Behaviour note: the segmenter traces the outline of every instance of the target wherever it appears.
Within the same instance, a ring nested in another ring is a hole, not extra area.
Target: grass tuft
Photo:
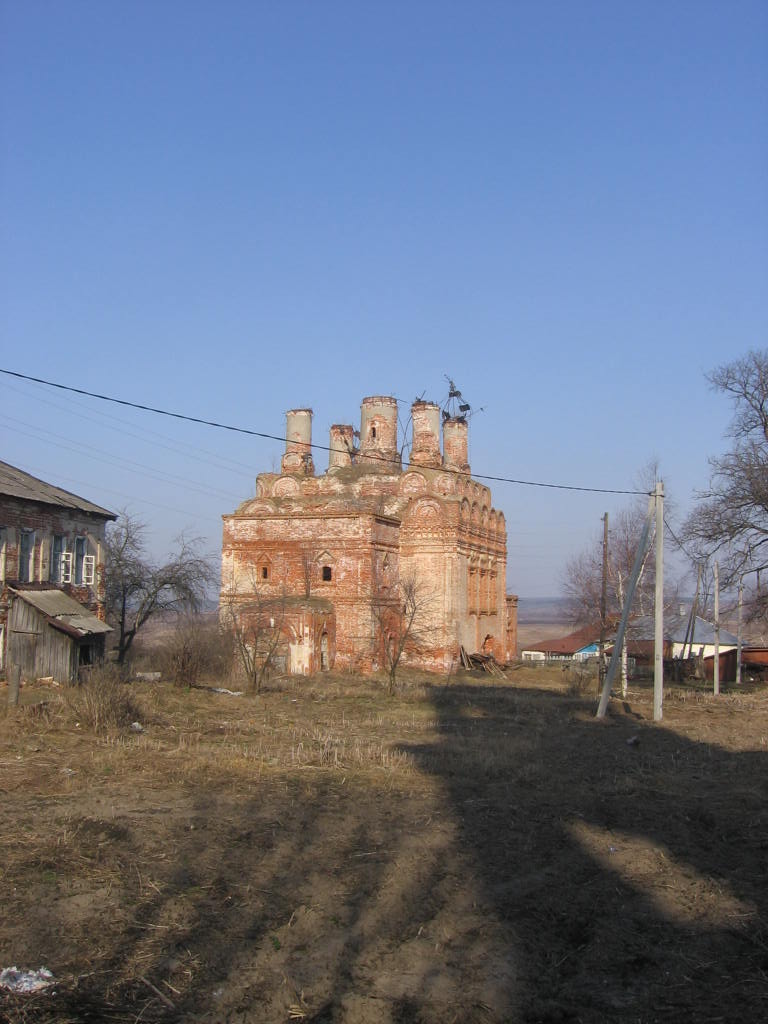
[[[71,713],[77,717],[82,726],[98,734],[128,729],[136,721],[141,719],[143,712],[128,685],[121,681],[119,675],[114,666],[104,665],[93,670],[87,682],[82,685],[65,689],[62,694],[64,703]]]

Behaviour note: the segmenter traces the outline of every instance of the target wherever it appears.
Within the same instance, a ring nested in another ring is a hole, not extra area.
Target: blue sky
[[[655,457],[680,516],[707,481],[707,456],[722,451],[731,408],[709,389],[703,373],[768,341],[768,7],[761,3],[397,3],[2,3],[0,7],[0,327],[4,368],[272,434],[283,433],[285,409],[307,405],[315,410],[314,439],[324,445],[331,422],[359,422],[359,400],[370,393],[444,400],[450,375],[476,409],[470,425],[471,463],[477,473],[630,490],[642,466]],[[152,548],[160,555],[182,527],[219,549],[221,515],[253,492],[254,476],[279,461],[280,445],[110,407],[0,376],[0,458],[113,507],[127,506],[152,523]],[[493,501],[508,517],[509,587],[527,597],[558,593],[563,563],[599,533],[601,513],[618,509],[623,499],[496,484]]]

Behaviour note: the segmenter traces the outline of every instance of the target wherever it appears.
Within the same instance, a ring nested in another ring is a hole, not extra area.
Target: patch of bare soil
[[[602,723],[593,719],[593,701],[566,693],[562,674],[520,669],[506,683],[485,676],[411,685],[393,699],[372,681],[327,678],[281,684],[258,698],[134,683],[131,692],[144,731],[89,725],[87,705],[61,692],[24,690],[24,706],[0,713],[0,967],[49,968],[57,980],[53,988],[29,996],[0,991],[0,1019],[15,1022],[197,1022],[201,1024],[267,1024],[292,1021],[382,1024],[465,1022],[702,1022],[768,1020],[768,931],[766,917],[768,699],[764,693],[712,696],[680,691],[667,700],[663,725],[651,722],[651,693],[636,691]]]

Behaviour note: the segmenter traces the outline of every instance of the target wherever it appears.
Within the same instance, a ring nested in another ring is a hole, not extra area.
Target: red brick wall
[[[244,502],[235,513],[223,517],[222,602],[234,591],[245,595],[251,587],[270,594],[309,595],[328,599],[334,609],[336,666],[369,669],[377,664],[374,609],[382,590],[394,594],[402,581],[414,579],[423,595],[419,652],[406,653],[403,662],[446,672],[457,659],[461,644],[470,652],[485,649],[504,661],[511,643],[514,651],[516,625],[507,618],[517,606],[506,599],[506,533],[504,515],[493,508],[489,489],[457,469],[457,462],[466,467],[466,422],[454,424],[443,442],[454,471],[445,472],[434,436],[435,406],[424,401],[413,407],[417,422],[415,450],[423,464],[406,469],[369,459],[375,448],[391,453],[395,440],[394,399],[364,399],[361,432],[361,454],[354,465],[334,465],[321,476],[260,474],[254,499]],[[323,580],[322,567],[327,566],[332,579]],[[258,571],[266,565],[267,579]]]

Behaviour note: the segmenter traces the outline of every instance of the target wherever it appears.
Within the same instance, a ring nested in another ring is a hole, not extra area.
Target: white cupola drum
[[[283,473],[299,475],[314,475],[314,467],[311,448],[312,440],[312,421],[313,411],[309,408],[287,410],[286,417],[286,447],[281,466]]]

